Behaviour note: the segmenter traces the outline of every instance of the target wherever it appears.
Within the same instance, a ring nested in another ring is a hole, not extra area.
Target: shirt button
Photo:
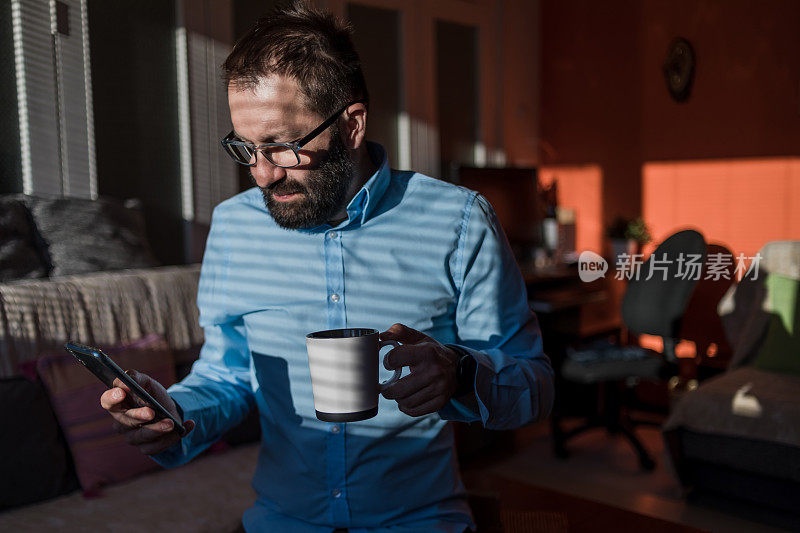
[[[339,498],[341,495],[341,490],[339,489],[333,489],[331,495],[335,498]]]
[[[340,429],[338,425],[335,425],[331,427],[331,432],[335,434],[338,434],[340,431]]]
[[[337,294],[335,293],[330,296],[330,300],[334,303],[336,303],[340,300],[340,296]]]
[[[336,239],[338,235],[336,231],[332,231],[328,233],[328,237],[331,239]]]

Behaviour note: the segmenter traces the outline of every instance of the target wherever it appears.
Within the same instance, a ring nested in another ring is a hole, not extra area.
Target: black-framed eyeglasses
[[[299,150],[314,139],[335,122],[344,111],[350,106],[361,101],[353,101],[341,108],[307,135],[297,140],[284,143],[270,143],[257,145],[239,140],[233,130],[221,140],[222,146],[235,162],[251,167],[257,164],[257,153],[261,152],[268,161],[276,166],[283,168],[291,168],[300,165],[301,161]]]

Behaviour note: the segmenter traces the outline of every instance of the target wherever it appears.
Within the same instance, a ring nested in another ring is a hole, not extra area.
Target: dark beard
[[[286,229],[312,228],[326,223],[342,208],[353,176],[353,164],[338,132],[338,128],[334,127],[331,131],[331,140],[326,156],[317,168],[308,172],[305,184],[286,177],[265,188],[260,188],[267,208],[277,224]],[[298,192],[304,195],[301,199],[284,203],[276,201],[273,195],[284,195]],[[251,181],[256,184],[251,174]]]

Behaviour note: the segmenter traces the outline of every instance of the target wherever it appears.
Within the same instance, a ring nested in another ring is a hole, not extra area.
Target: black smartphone
[[[65,343],[65,349],[98,378],[109,388],[114,388],[114,382],[117,378],[129,388],[130,392],[127,396],[139,407],[148,406],[154,410],[155,414],[153,422],[166,418],[173,421],[175,430],[181,436],[186,435],[186,430],[180,421],[155,400],[152,396],[127,374],[108,356],[99,349],[71,342]]]

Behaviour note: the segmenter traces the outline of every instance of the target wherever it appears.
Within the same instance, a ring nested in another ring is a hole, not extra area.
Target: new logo
[[[600,255],[591,251],[585,251],[580,254],[578,264],[580,280],[584,282],[590,282],[605,276],[605,274],[608,270],[608,262]]]

